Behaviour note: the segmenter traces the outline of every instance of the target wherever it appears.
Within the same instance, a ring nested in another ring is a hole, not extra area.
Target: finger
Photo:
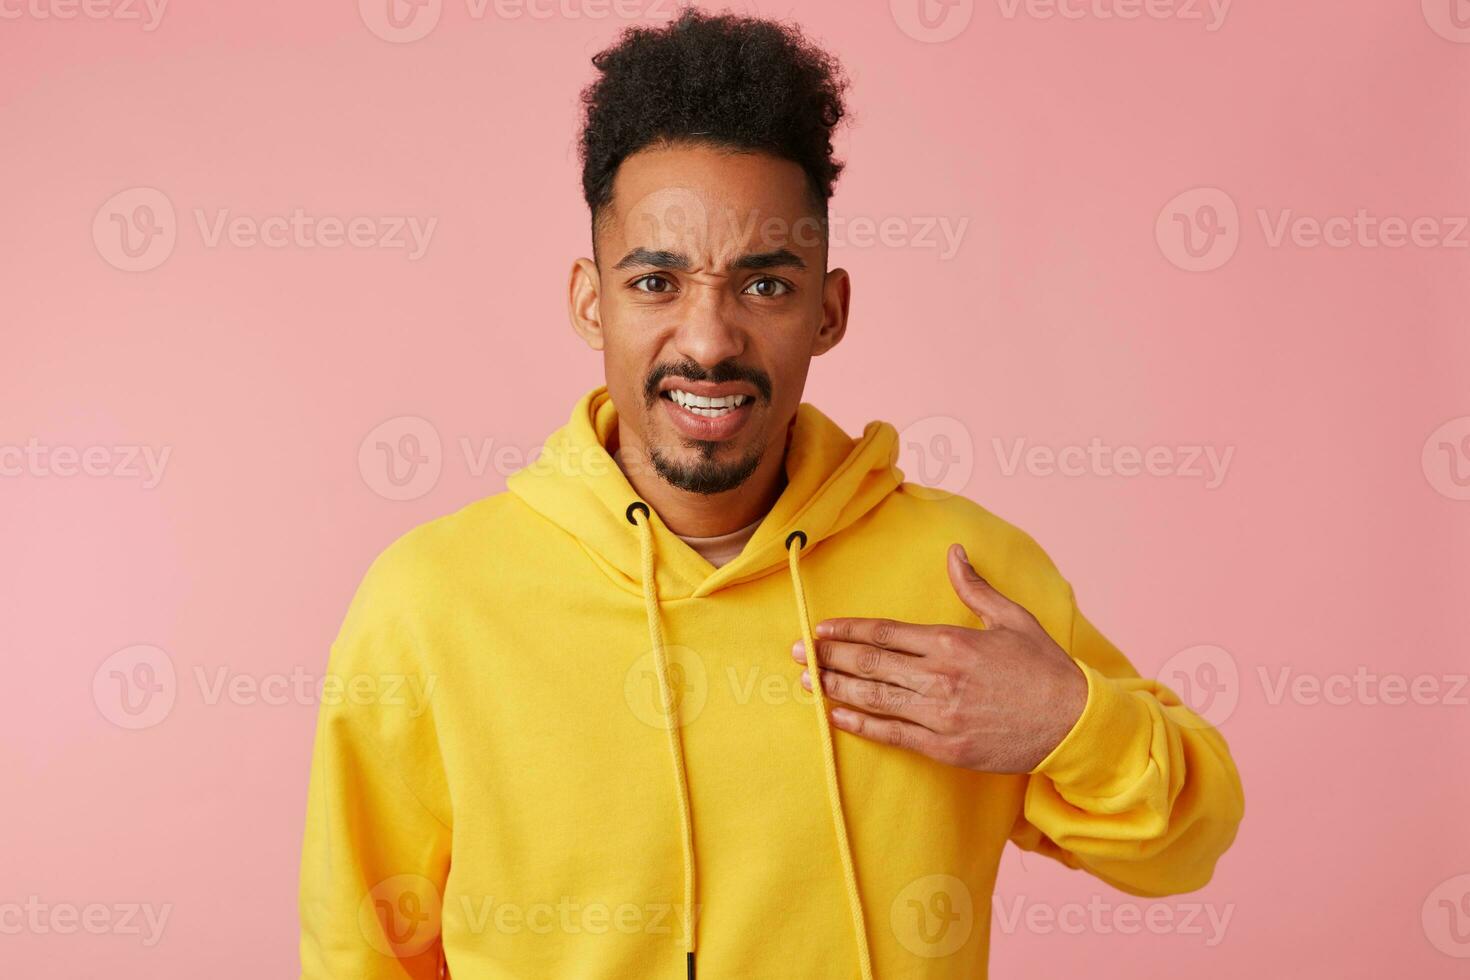
[[[823,694],[829,699],[875,713],[904,719],[929,729],[928,721],[935,720],[934,704],[918,692],[882,682],[852,676],[829,670],[821,670]],[[810,672],[804,671],[800,677],[804,689],[812,690]]]
[[[948,569],[952,585],[961,601],[981,618],[983,624],[989,629],[999,625],[1008,625],[1019,607],[993,587],[972,565],[962,545],[953,543],[948,550]]]
[[[949,740],[925,727],[902,719],[877,717],[848,707],[834,707],[829,714],[835,727],[878,743],[890,745],[916,752],[944,762],[951,754]]]
[[[930,672],[922,670],[923,658],[907,653],[868,644],[823,639],[816,642],[818,664],[822,670],[836,670],[851,675],[879,680],[915,691],[924,691],[924,677]],[[792,656],[798,663],[807,664],[807,659],[804,641],[798,640],[792,650]]]
[[[923,656],[937,648],[937,635],[944,627],[909,623],[883,618],[835,618],[821,621],[817,625],[815,632],[817,638],[862,644]]]

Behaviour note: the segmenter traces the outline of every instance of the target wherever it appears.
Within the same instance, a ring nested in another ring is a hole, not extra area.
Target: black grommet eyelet
[[[785,546],[788,551],[791,546],[792,540],[798,537],[801,539],[801,545],[804,550],[807,543],[807,535],[802,530],[795,530],[789,534],[785,540]]]
[[[629,523],[636,526],[637,522],[634,520],[633,513],[635,509],[641,509],[647,518],[650,514],[648,506],[643,501],[634,501],[628,507],[625,512],[625,516]]]

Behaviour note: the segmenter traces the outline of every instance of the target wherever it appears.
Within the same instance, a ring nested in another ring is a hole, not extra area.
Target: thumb
[[[951,581],[956,593],[968,608],[980,616],[986,628],[992,628],[1008,619],[1008,615],[1014,604],[997,590],[973,568],[962,545],[952,544],[948,553],[948,568]]]

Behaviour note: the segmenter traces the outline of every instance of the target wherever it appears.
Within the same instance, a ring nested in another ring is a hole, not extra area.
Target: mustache
[[[754,387],[763,401],[770,402],[772,394],[772,386],[769,377],[757,368],[744,366],[731,361],[723,361],[708,370],[692,360],[658,364],[650,373],[645,383],[645,399],[650,405],[657,399],[659,385],[665,380],[672,377],[690,381],[717,383],[744,381]]]

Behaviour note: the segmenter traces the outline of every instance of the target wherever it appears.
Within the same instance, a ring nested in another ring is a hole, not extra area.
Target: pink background
[[[855,433],[871,417],[908,429],[905,471],[931,473],[1034,534],[1075,584],[1082,606],[1147,675],[1207,685],[1244,778],[1248,811],[1236,844],[1205,891],[1150,903],[1012,849],[995,898],[994,976],[1450,978],[1470,968],[1470,714],[1465,637],[1470,469],[1466,241],[1470,44],[1445,3],[1234,3],[1214,30],[1203,2],[1173,16],[1106,17],[1115,0],[1071,0],[1072,19],[1006,0],[958,4],[932,32],[917,26],[914,3],[754,2],[744,7],[795,18],[846,62],[855,84],[833,217],[891,222],[887,243],[852,234],[832,255],[854,274],[854,313],[845,343],[815,365],[806,396]],[[537,3],[540,18],[446,0],[434,29],[411,43],[374,34],[374,2],[172,3],[152,31],[136,20],[45,17],[66,0],[13,0],[0,23],[0,215],[0,464],[0,643],[0,903],[172,907],[162,936],[0,931],[0,973],[16,977],[284,977],[296,974],[296,873],[315,705],[311,695],[264,700],[248,686],[320,671],[352,590],[373,555],[408,527],[491,493],[602,375],[566,324],[564,286],[571,259],[589,251],[574,150],[578,88],[591,76],[588,61],[626,22],[595,2]],[[194,211],[264,218],[300,209],[315,217],[437,220],[427,250],[209,244]],[[1127,478],[1097,465],[1073,476],[1006,462],[1012,446],[1085,447],[1094,437],[1108,447],[1207,447],[1234,454],[1218,486],[1182,467]],[[122,727],[103,661],[139,643],[175,678],[172,708],[138,730]],[[1284,210],[1301,217],[1432,218],[1424,244],[1387,247],[1359,234],[1334,246],[1271,238]],[[1372,683],[1334,700],[1275,694],[1283,670],[1327,683],[1360,670],[1436,683],[1430,703],[1382,704]],[[112,215],[144,218],[134,188],[154,188],[173,206],[175,242],[128,272]],[[374,447],[422,434],[419,482],[395,488]],[[1204,229],[1219,204],[1219,246],[1192,272],[1176,214]],[[91,476],[16,455],[26,447],[94,452]],[[957,253],[923,245],[932,221],[967,222]],[[128,447],[169,454],[161,481],[133,474]],[[1158,904],[1157,934],[1115,928]],[[244,678],[236,696],[211,697],[217,678]],[[629,4],[663,20],[667,4]]]

